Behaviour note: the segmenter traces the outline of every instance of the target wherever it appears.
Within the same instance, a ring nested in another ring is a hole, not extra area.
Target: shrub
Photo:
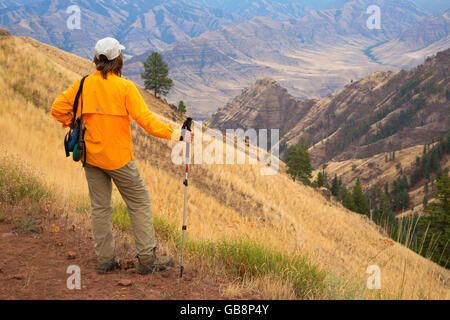
[[[16,232],[24,234],[35,232],[36,232],[36,222],[31,220],[19,220],[19,221],[14,229]]]
[[[0,201],[12,204],[16,204],[29,201],[36,202],[40,202],[48,200],[51,198],[51,194],[38,178],[34,176],[29,171],[17,164],[2,158],[0,161]]]

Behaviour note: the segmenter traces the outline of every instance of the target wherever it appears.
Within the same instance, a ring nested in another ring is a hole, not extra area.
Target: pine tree
[[[361,214],[369,215],[369,205],[368,201],[363,192],[361,184],[359,179],[357,179],[356,183],[353,189],[353,195],[352,193],[353,200],[355,207],[355,211]]]
[[[422,205],[423,203],[423,208],[426,209],[428,205],[428,196],[426,195],[424,195]]]
[[[395,218],[389,198],[390,197],[386,193],[381,190],[380,189],[378,202],[377,215],[374,214],[374,220],[378,225],[386,227],[390,225],[393,220],[395,220]]]
[[[354,202],[352,194],[344,187],[342,188],[343,196],[343,201],[342,203],[344,207],[352,211],[356,212],[356,206]]]
[[[324,165],[323,163],[322,169],[323,183],[323,187],[328,188],[326,189],[330,189],[329,181],[327,173],[326,174],[325,170],[327,166],[326,162]]]
[[[424,191],[423,206],[425,210],[426,208],[428,203],[429,187],[429,183],[427,180],[424,186]]]
[[[441,166],[440,165],[440,160],[438,156],[438,151],[437,153],[436,151],[431,153],[430,166],[430,171],[434,172],[438,172]]]
[[[418,235],[420,242],[424,242],[424,254],[430,256],[435,261],[441,264],[446,264],[450,256],[450,248],[449,244],[450,236],[450,179],[447,172],[445,172],[436,183],[437,192],[434,196],[435,201],[429,203],[425,211],[425,215],[419,220],[418,229]]]
[[[342,201],[344,200],[345,192],[346,189],[343,186],[342,178],[340,177],[339,176],[338,183],[338,197],[339,201],[343,202]]]
[[[317,178],[315,182],[314,183],[317,188],[320,188],[324,186],[325,184],[324,174],[321,172],[319,172],[317,176]]]
[[[312,176],[312,169],[306,141],[303,138],[298,145],[293,146],[288,149],[288,153],[286,159],[286,163],[288,168],[287,173],[291,176],[294,181],[299,180],[303,182],[304,184],[309,185],[311,184],[310,180]]]
[[[166,96],[169,92],[173,85],[173,81],[168,76],[169,71],[168,66],[164,61],[162,55],[154,51],[147,59],[143,64],[144,66],[144,73],[141,74],[142,79],[144,79],[144,85],[146,89],[153,91],[156,98],[160,95]]]
[[[395,211],[399,211],[404,210],[409,207],[410,203],[410,199],[408,191],[408,185],[407,178],[406,176],[402,176],[393,182],[392,186],[392,199],[393,203],[392,204],[393,208]]]
[[[339,193],[339,183],[338,178],[336,173],[335,176],[332,182],[331,188],[331,192],[333,196],[337,197]]]
[[[178,111],[182,113],[186,113],[187,109],[186,111],[186,107],[183,101],[181,100],[178,105]]]

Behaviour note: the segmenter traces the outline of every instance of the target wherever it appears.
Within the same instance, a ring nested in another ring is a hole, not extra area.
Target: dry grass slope
[[[284,174],[261,176],[257,165],[194,165],[192,168],[188,210],[188,268],[194,264],[205,274],[227,273],[235,283],[223,289],[224,296],[239,298],[244,291],[258,292],[266,299],[331,298],[358,298],[449,299],[449,272],[409,250],[402,245],[386,239],[372,223],[362,217],[326,200],[313,189],[294,183]],[[89,62],[29,39],[0,35],[0,152],[8,157],[18,157],[34,168],[54,194],[58,194],[58,205],[75,217],[80,208],[87,207],[87,187],[82,169],[64,156],[62,142],[65,132],[51,117],[47,110],[53,99],[74,81],[89,70]],[[177,230],[181,229],[183,202],[183,168],[170,163],[170,153],[174,143],[147,137],[140,129],[134,128],[135,152],[141,172],[151,192],[155,224],[163,246],[177,255]],[[365,272],[369,265],[379,265],[382,273],[382,290],[368,290],[365,285],[368,276]],[[300,271],[318,281],[319,291],[301,281],[290,271],[297,265],[304,268]],[[167,110],[162,104],[148,97],[149,107]],[[274,264],[272,269],[260,268],[259,258]],[[115,201],[121,201],[116,189],[114,195]],[[231,265],[237,267],[231,272],[226,268]],[[83,218],[87,228],[90,219]],[[302,265],[300,258],[309,261]],[[279,270],[280,265],[290,272]],[[253,247],[245,247],[249,244],[258,244]]]
[[[352,188],[358,178],[367,190],[375,187],[382,188],[386,182],[391,183],[400,175],[400,171],[397,166],[401,167],[403,174],[410,174],[415,167],[416,156],[422,156],[423,150],[423,145],[416,146],[396,151],[395,160],[386,161],[386,157],[392,157],[392,153],[381,153],[368,158],[360,159],[354,159],[343,161],[331,161],[327,163],[326,170],[327,174],[332,178],[336,175],[342,178],[343,184]],[[417,194],[412,194],[411,202],[413,207],[419,210],[422,206],[423,192],[417,192]],[[313,176],[316,177],[318,173],[322,171],[321,167],[313,172]],[[416,189],[423,189],[423,185],[419,185]]]

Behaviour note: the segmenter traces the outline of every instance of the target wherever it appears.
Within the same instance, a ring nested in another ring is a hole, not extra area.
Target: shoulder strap
[[[85,79],[89,76],[85,75],[81,80],[80,86],[76,95],[73,106],[73,112],[72,127],[74,126],[78,109],[79,99],[82,94],[84,83]],[[80,103],[83,104],[83,101]]]

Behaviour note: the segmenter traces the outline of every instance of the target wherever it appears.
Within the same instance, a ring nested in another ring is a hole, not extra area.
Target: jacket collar
[[[92,74],[96,76],[100,76],[100,77],[102,76],[102,72],[98,70],[97,70]],[[108,74],[106,75],[111,76],[117,76],[116,74],[112,72],[108,72]]]

